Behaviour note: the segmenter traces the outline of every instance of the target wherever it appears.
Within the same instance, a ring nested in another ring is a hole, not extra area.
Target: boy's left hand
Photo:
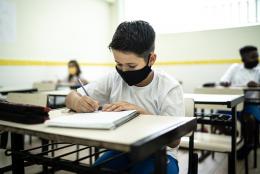
[[[103,107],[102,111],[109,112],[115,112],[127,110],[136,110],[138,113],[143,114],[150,114],[142,108],[133,104],[131,104],[127,102],[121,101],[122,102],[117,102],[109,104],[105,104]]]

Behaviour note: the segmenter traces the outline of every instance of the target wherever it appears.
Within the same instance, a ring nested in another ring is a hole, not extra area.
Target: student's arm
[[[113,74],[112,73],[108,73],[108,74],[99,79],[84,86],[84,87],[87,92],[89,96],[87,96],[82,88],[78,88],[77,91],[73,91],[66,97],[66,101],[65,102],[67,107],[78,112],[92,112],[97,110],[99,106],[105,103],[108,103],[109,98],[111,91],[111,78],[113,78]]]
[[[113,111],[118,112],[116,111],[131,110],[136,110],[138,113],[146,115],[151,115],[153,114],[140,107],[126,102],[114,102],[116,103],[108,104],[104,105],[103,107],[103,111],[109,112]],[[178,146],[180,143],[180,138],[179,140],[173,141],[173,142],[169,144],[169,147],[173,148]]]
[[[73,92],[70,92],[68,96],[67,96],[65,101],[66,105],[68,108],[73,110],[77,112],[93,112],[97,110],[99,106],[99,105],[98,101],[95,100],[90,97],[86,96],[83,96],[79,93],[75,91],[71,91]]]
[[[171,89],[165,94],[164,94],[160,100],[161,105],[160,108],[160,115],[177,116],[185,116],[185,108],[184,104],[183,93],[182,89],[180,85],[177,85]],[[173,148],[177,147],[180,143],[180,139],[175,141],[174,141],[167,145],[170,147]]]
[[[185,116],[185,108],[184,104],[183,93],[182,89],[180,85],[178,85],[169,89],[167,93],[163,94],[159,100],[160,106],[159,104],[159,109],[160,115],[169,116]]]
[[[77,91],[72,91],[66,98],[66,102],[65,100],[66,106],[70,109],[74,110],[77,112],[91,112],[96,111],[101,104],[107,103],[108,99],[108,97],[110,94],[110,85],[111,87],[110,78],[110,74],[107,75],[89,84],[84,86],[84,87],[87,92],[89,96],[87,96],[82,88],[78,88]]]
[[[247,86],[250,87],[260,87],[260,70],[258,69],[257,73],[258,81],[251,81],[247,83]]]
[[[91,98],[97,101],[99,101],[100,106],[101,106],[109,102],[109,99],[111,91],[111,87],[113,75],[112,73],[108,73],[108,74],[94,81],[93,81],[86,85],[84,87],[88,94]],[[85,93],[83,89],[78,87],[77,92],[83,96],[85,95]]]
[[[151,113],[145,110],[145,109],[133,104],[127,103],[129,102],[120,101],[122,102],[117,102],[109,104],[104,105],[103,107],[103,111],[110,112],[114,111],[116,112],[126,110],[135,110],[140,114],[151,115]]]
[[[232,77],[235,72],[234,71],[238,65],[239,64],[235,64],[231,65],[221,78],[220,81],[220,85],[226,87],[232,86],[231,85],[231,81]]]

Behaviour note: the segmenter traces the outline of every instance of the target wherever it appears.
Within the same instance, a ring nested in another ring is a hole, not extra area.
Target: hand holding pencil
[[[88,93],[84,87],[84,86],[81,80],[78,77],[78,81],[81,87],[86,95],[85,96],[81,96],[75,103],[75,108],[77,112],[93,112],[97,110],[102,110],[102,108],[103,107],[99,106],[99,102],[90,97]]]

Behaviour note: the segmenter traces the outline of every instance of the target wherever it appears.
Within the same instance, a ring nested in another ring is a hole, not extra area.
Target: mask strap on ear
[[[149,66],[149,64],[151,53],[149,53],[147,61],[147,66]]]

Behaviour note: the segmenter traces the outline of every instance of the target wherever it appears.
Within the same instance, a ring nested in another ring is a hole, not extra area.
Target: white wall
[[[238,28],[224,29],[194,32],[181,33],[169,34],[163,34],[157,35],[157,43],[156,45],[158,54],[162,57],[162,60],[185,60],[208,59],[212,59],[235,58],[239,58],[239,54],[238,52],[239,48],[245,45],[249,44],[254,45],[260,47],[260,25],[256,26],[251,26]]]
[[[240,58],[238,50],[241,47],[248,44],[257,46],[260,50],[260,25],[256,26],[253,26],[237,28],[216,30],[195,32],[181,33],[169,34],[161,35],[157,35],[156,50],[158,57],[158,61],[184,61],[199,60],[228,59]],[[206,64],[202,65],[188,65],[164,66],[159,68],[165,70],[183,82],[183,87],[186,92],[192,92],[194,88],[206,82],[215,82],[219,80],[221,76],[230,65],[228,64]]]
[[[35,60],[67,61],[73,58],[77,58],[81,62],[92,62],[96,63],[113,62],[111,54],[107,48],[107,46],[118,23],[121,20],[119,15],[120,11],[120,3],[111,4],[103,0],[16,0],[5,0],[14,4],[16,8],[16,41],[13,43],[0,43],[0,58]],[[202,60],[239,58],[238,49],[242,46],[249,44],[256,45],[260,50],[260,26],[251,26],[247,27],[186,33],[162,34],[157,35],[156,47],[156,51],[158,55],[158,62],[163,61],[179,61]],[[66,66],[0,66],[0,86],[19,85],[25,86],[31,84],[35,81],[48,80],[55,80],[66,77],[67,71]],[[155,68],[164,70],[183,82],[184,92],[191,92],[193,88],[207,82],[211,82],[218,81],[221,76],[230,65],[226,64],[180,65],[170,65],[166,66],[155,66]],[[93,80],[114,68],[110,66],[82,66],[83,74],[88,80]]]
[[[67,61],[71,59],[76,59],[82,62],[105,62],[112,59],[107,46],[111,38],[111,8],[109,3],[104,0],[3,0],[14,5],[16,9],[16,40],[11,43],[0,43],[0,58],[28,60],[36,60]],[[0,66],[0,86],[26,84],[45,79],[46,80],[50,79],[61,78],[66,75],[66,67],[51,67],[39,66],[35,67],[29,66]],[[97,74],[102,73],[99,71],[90,73]]]

